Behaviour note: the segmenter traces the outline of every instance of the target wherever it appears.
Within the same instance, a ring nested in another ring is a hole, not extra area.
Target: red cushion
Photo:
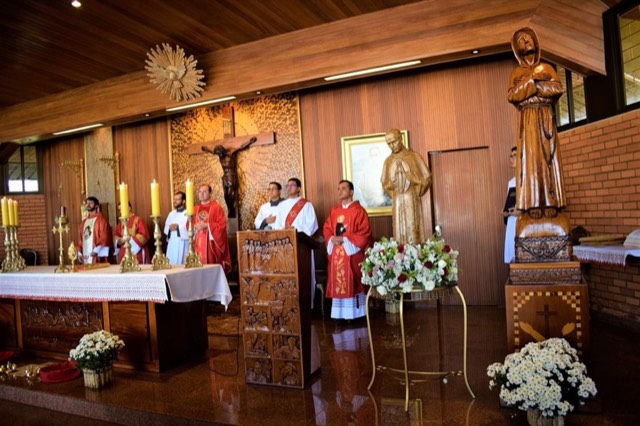
[[[80,375],[81,371],[76,367],[76,363],[73,361],[66,361],[55,364],[51,364],[41,368],[40,373],[41,379],[43,383],[55,383],[67,381],[76,378]]]

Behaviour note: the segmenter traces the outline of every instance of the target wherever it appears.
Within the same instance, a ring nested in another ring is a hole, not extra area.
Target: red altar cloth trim
[[[580,245],[573,247],[573,253],[581,262],[592,262],[620,266],[626,266],[626,260],[628,256],[640,257],[640,249],[633,249],[627,248],[622,245],[606,246],[590,246]]]
[[[232,298],[224,272],[220,265],[206,265],[201,268],[186,269],[180,266],[175,266],[170,270],[152,271],[150,265],[141,265],[142,270],[138,272],[119,273],[119,265],[111,265],[110,267],[74,273],[53,273],[55,266],[43,266],[29,267],[19,272],[0,274],[0,297],[63,301],[149,301],[161,304],[168,301],[179,302],[187,302],[205,299],[219,301],[227,307]]]

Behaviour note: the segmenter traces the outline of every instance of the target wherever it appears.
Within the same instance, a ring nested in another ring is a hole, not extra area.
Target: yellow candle
[[[13,225],[15,226],[19,226],[18,211],[18,202],[17,200],[13,200]]]
[[[119,186],[120,192],[120,211],[121,217],[125,217],[128,218],[129,216],[129,209],[128,202],[129,204],[128,195],[128,188],[127,184],[123,183],[122,182]]]
[[[14,200],[10,199],[8,201],[8,223],[6,223],[10,226],[13,226],[14,224],[14,216],[13,201]]]
[[[160,208],[159,189],[159,185],[156,181],[155,179],[154,179],[150,186],[151,188],[151,200],[152,212],[152,216],[160,216]]]
[[[187,215],[193,215],[194,213],[194,189],[193,182],[192,182],[188,179],[186,182],[186,190],[185,188],[186,196],[186,207]]]
[[[2,220],[2,226],[8,226],[9,224],[8,202],[8,200],[6,199],[8,198],[4,197],[1,200]]]

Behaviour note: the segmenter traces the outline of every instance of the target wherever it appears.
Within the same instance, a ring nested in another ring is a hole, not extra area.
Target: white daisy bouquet
[[[99,370],[106,367],[112,363],[116,358],[119,351],[124,348],[125,344],[118,336],[104,330],[101,330],[93,333],[84,335],[76,348],[71,350],[69,355],[69,359],[75,361],[79,369]]]
[[[430,291],[437,287],[456,284],[458,272],[457,261],[458,251],[454,250],[434,234],[423,244],[402,244],[392,239],[383,238],[365,252],[365,258],[361,264],[362,284],[374,286],[379,294],[384,296],[391,290],[400,290],[405,293],[410,291],[416,286],[426,291]]]
[[[588,377],[585,365],[579,361],[576,350],[563,338],[553,338],[540,342],[533,342],[528,344],[518,352],[510,354],[505,358],[504,364],[496,363],[489,365],[487,369],[487,375],[491,378],[489,387],[500,386],[499,397],[509,405],[522,410],[537,409],[541,411],[543,417],[551,418],[558,416],[563,416],[572,411],[578,404],[583,405],[588,397],[596,396],[597,390],[594,381]]]

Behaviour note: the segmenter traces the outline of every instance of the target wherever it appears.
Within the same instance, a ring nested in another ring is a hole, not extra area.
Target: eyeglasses
[[[297,188],[297,185],[295,184],[289,184],[288,183],[287,188]]]

